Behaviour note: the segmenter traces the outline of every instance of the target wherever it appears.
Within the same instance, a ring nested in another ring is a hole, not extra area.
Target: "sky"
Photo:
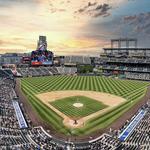
[[[29,52],[36,49],[39,35],[43,35],[47,36],[48,48],[49,50],[53,51],[55,55],[79,55],[98,56],[102,49],[110,46],[110,39],[115,38],[124,38],[128,37],[133,38],[138,38],[138,47],[150,47],[150,0],[0,0],[0,53],[13,52]]]

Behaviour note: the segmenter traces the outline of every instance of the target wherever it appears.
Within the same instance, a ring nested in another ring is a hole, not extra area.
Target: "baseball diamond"
[[[30,104],[34,109],[34,110],[44,121],[53,126],[55,130],[66,135],[75,135],[73,136],[87,135],[97,130],[106,128],[107,126],[111,124],[129,109],[135,105],[145,94],[149,83],[145,82],[134,81],[126,80],[118,80],[109,78],[94,76],[66,76],[61,75],[61,76],[36,77],[25,78],[21,79],[21,86],[22,90],[25,94]],[[72,106],[76,103],[83,105],[79,108]],[[66,120],[72,124],[72,125],[65,124]],[[73,126],[73,124],[78,124],[79,122],[79,126]],[[82,112],[82,109],[87,110]],[[64,118],[67,116],[69,118]]]

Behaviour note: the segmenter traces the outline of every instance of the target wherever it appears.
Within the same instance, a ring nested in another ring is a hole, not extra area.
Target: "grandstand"
[[[0,69],[0,77],[5,78],[3,77],[13,78],[13,74],[11,70],[9,69]]]
[[[68,75],[66,74],[70,75],[78,73],[77,72],[77,68],[75,67],[29,67],[25,68],[21,67],[23,68],[17,68],[17,70],[18,74],[22,76],[23,77],[30,77],[28,76],[33,77],[43,76],[58,75]]]
[[[104,74],[117,75],[115,76],[124,75],[127,79],[146,80],[150,80],[149,76],[150,70],[150,66],[149,68],[150,62],[150,48],[137,48],[137,40],[135,39],[116,39],[111,41],[112,48],[104,48],[104,53],[101,54],[100,58],[95,61],[95,63],[100,69],[101,67]],[[122,41],[127,43],[125,47],[121,47],[121,43]],[[114,42],[118,42],[118,47],[114,47],[113,41]],[[135,42],[135,45],[131,46],[130,47],[129,42]]]
[[[77,64],[81,64],[84,65],[82,64],[86,65],[90,65],[91,64],[91,60],[90,57],[82,56],[65,56],[64,61],[64,65],[67,66],[76,66]]]

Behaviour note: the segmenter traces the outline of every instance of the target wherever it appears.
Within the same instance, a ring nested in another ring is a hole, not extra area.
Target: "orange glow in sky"
[[[25,50],[21,52],[28,52],[32,50],[36,49],[37,40],[39,35],[43,35],[47,36],[48,48],[54,51],[54,53],[63,55],[74,54],[98,55],[102,48],[109,44],[109,39],[115,36],[118,38],[119,33],[119,29],[122,29],[123,24],[118,24],[115,19],[122,20],[118,17],[126,16],[130,15],[124,10],[125,6],[136,4],[133,2],[129,2],[126,0],[91,0],[87,1],[83,0],[36,0],[0,0],[0,49],[0,53],[5,53],[7,48],[9,52],[18,52],[18,48],[19,49]],[[113,26],[109,26],[112,24]]]

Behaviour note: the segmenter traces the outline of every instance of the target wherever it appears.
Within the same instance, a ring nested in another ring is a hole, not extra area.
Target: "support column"
[[[129,48],[129,40],[127,40],[126,43],[126,48]]]
[[[121,40],[119,38],[118,43],[118,48],[121,48]]]

